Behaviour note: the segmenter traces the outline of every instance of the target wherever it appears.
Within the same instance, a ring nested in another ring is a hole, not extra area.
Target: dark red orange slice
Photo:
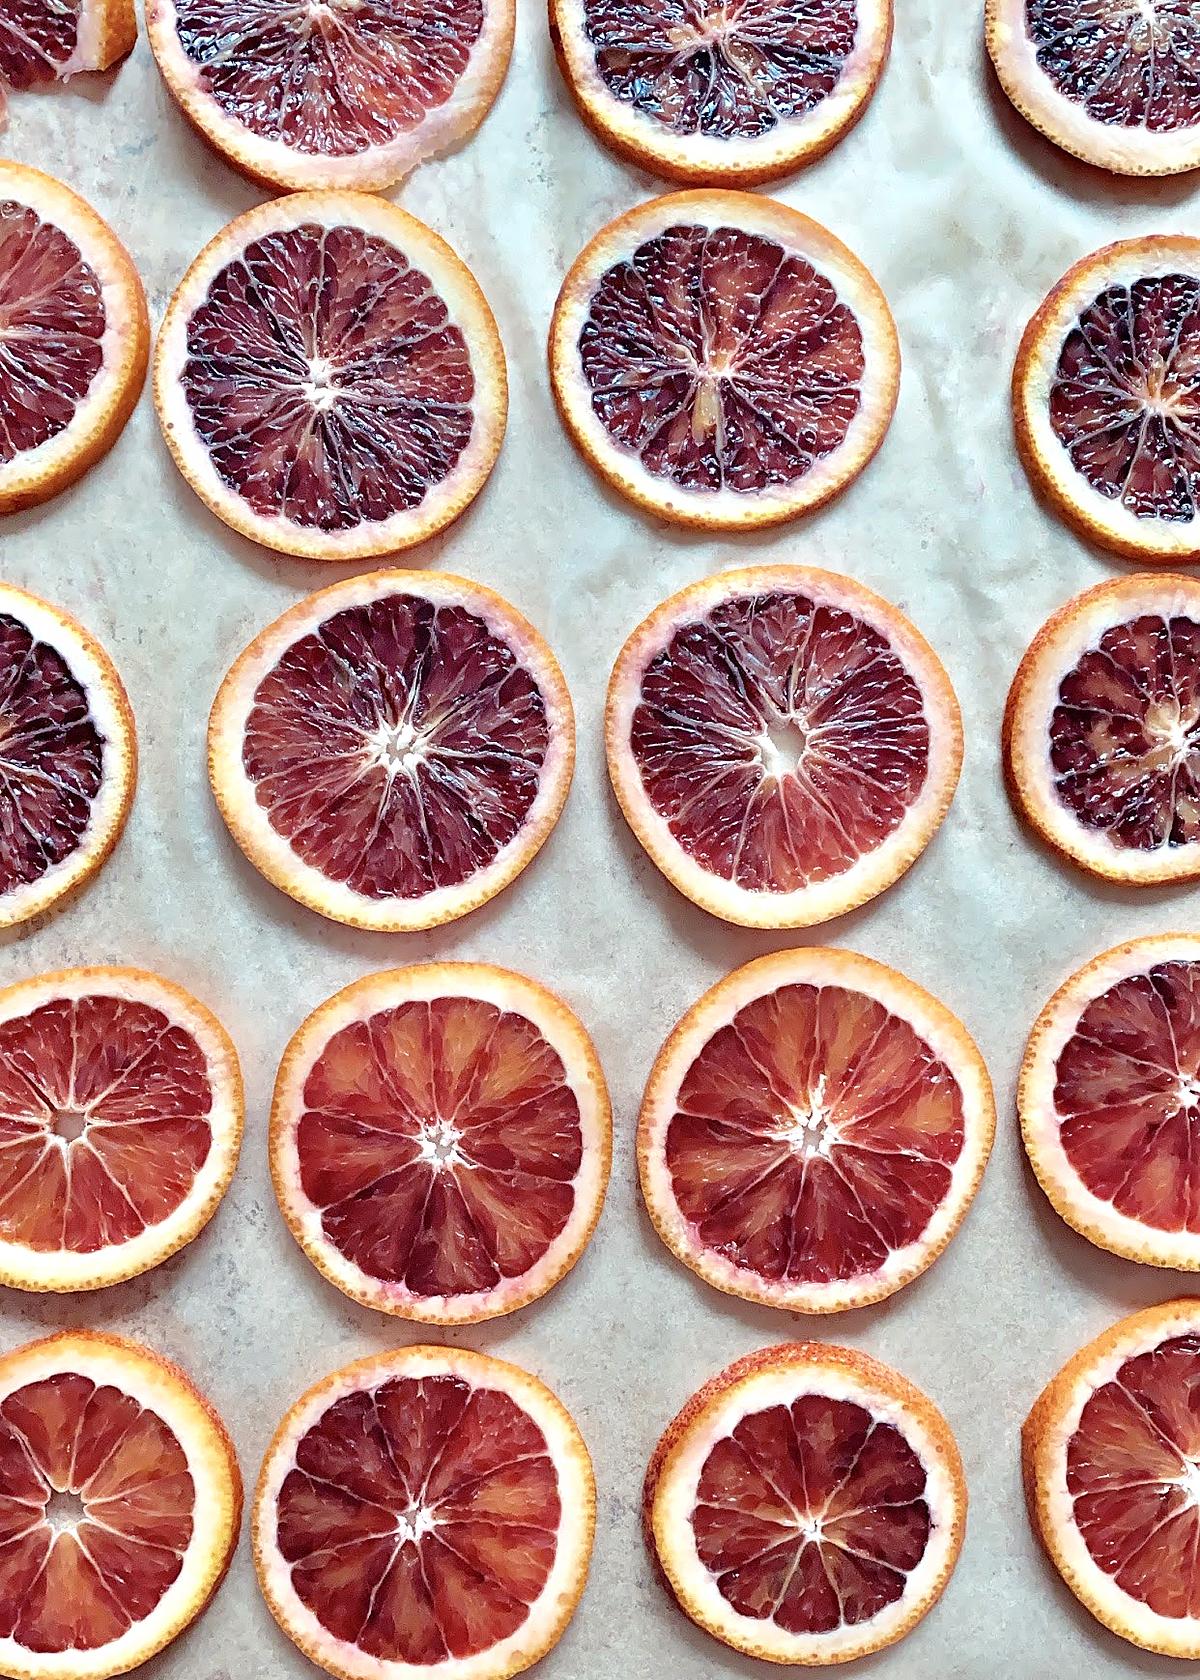
[[[23,90],[86,71],[106,69],[131,50],[137,34],[135,7],[130,0],[21,0],[7,0],[0,21],[0,124],[4,119],[5,87]]]

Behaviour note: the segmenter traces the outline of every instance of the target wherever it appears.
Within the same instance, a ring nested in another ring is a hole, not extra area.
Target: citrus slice
[[[805,1341],[765,1348],[735,1362],[696,1393],[664,1432],[649,1463],[642,1500],[647,1543],[677,1603],[696,1625],[738,1651],[777,1663],[819,1665],[845,1662],[886,1647],[908,1633],[939,1599],[958,1560],[968,1502],[960,1455],[949,1425],[928,1399],[896,1371],[854,1350]]]
[[[460,1348],[416,1346],[362,1360],[331,1375],[301,1398],[282,1421],[264,1459],[253,1510],[254,1557],[264,1598],[282,1628],[307,1656],[343,1680],[504,1680],[535,1663],[556,1644],[574,1613],[585,1583],[594,1533],[595,1489],[588,1451],[570,1414],[540,1381],[513,1365]]]
[[[503,82],[512,50],[515,0],[327,0],[317,9],[282,0],[260,0],[250,11],[233,0],[150,0],[146,27],[163,79],[189,119],[230,163],[253,178],[284,189],[342,187],[379,190],[400,181],[416,164],[466,138],[482,123]]]
[[[602,139],[634,163],[679,181],[752,185],[780,177],[823,155],[858,121],[877,86],[890,50],[893,23],[892,0],[741,0],[733,5],[705,0],[681,6],[674,0],[550,0],[551,32],[558,60],[582,115]]]
[[[232,1444],[216,1413],[182,1371],[149,1349],[114,1336],[84,1330],[59,1334],[0,1355],[0,1673],[18,1680],[102,1680],[137,1667],[177,1637],[202,1612],[227,1570],[240,1526],[242,1487]]]
[[[209,724],[209,769],[215,797],[232,834],[255,867],[284,892],[335,920],[388,932],[423,928],[459,917],[495,896],[529,863],[555,824],[566,798],[574,763],[574,716],[562,673],[541,636],[506,601],[478,585],[440,573],[388,571],[347,580],[308,597],[261,633],[232,666],[216,698]]]
[[[576,259],[560,290],[550,330],[550,371],[560,415],[576,446],[606,480],[640,507],[675,524],[712,529],[756,528],[791,519],[826,502],[855,479],[880,447],[896,405],[900,363],[895,325],[881,290],[855,255],[820,224],[778,202],[751,194],[711,190],[675,193],[638,206],[603,229]]]
[[[987,38],[990,55],[1008,98],[1035,128],[1065,150],[1100,168],[1123,175],[1168,175],[1200,166],[1200,87],[1195,68],[1200,45],[1200,24],[1190,3],[1175,0],[987,0]]]
[[[108,655],[83,627],[59,609],[9,585],[0,583],[0,928],[22,922],[42,912],[90,879],[112,852],[127,819],[136,780],[137,752],[133,716],[124,687]]]
[[[701,997],[670,1034],[651,1071],[639,1119],[637,1150],[643,1197],[655,1228],[672,1253],[707,1282],[730,1294],[794,1311],[833,1312],[883,1299],[923,1272],[950,1242],[978,1188],[995,1134],[995,1107],[986,1067],[966,1029],[936,1000],[898,972],[849,951],[807,948],[768,955],[736,969]]]
[[[1092,587],[1057,610],[1041,629],[1022,660],[1009,693],[1003,729],[1006,776],[1015,805],[1029,824],[1056,850],[1099,877],[1130,883],[1178,881],[1200,877],[1200,582],[1183,576],[1141,573]]]
[[[817,924],[860,905],[894,883],[922,852],[946,816],[963,760],[961,718],[955,693],[936,654],[911,623],[886,601],[847,577],[804,566],[769,566],[719,573],[666,600],[633,632],[616,661],[607,694],[606,737],[609,772],[620,805],[637,839],[673,885],[708,911],[741,925],[782,928]]]
[[[1134,1260],[1186,1270],[1200,1270],[1200,1147],[1193,1139],[1200,1116],[1200,935],[1170,934],[1136,940],[1103,953],[1070,978],[1049,1001],[1032,1030],[1020,1076],[1018,1105],[1026,1149],[1040,1183],[1059,1215],[1094,1244]]]
[[[1200,1299],[1175,1300],[1135,1313],[1110,1328],[1072,1358],[1045,1389],[1031,1411],[1023,1429],[1023,1465],[1028,1506],[1035,1531],[1071,1591],[1107,1628],[1138,1646],[1175,1657],[1200,1658],[1200,1434],[1194,1400],[1200,1380]]]
[[[271,1118],[271,1166],[280,1208],[303,1251],[332,1283],[363,1304],[413,1319],[442,1324],[474,1322],[515,1310],[544,1294],[572,1268],[592,1234],[603,1203],[611,1159],[611,1113],[604,1079],[593,1045],[575,1015],[552,993],[517,974],[483,964],[437,963],[393,970],[358,981],[321,1005],[291,1038],[279,1069]]]
[[[138,34],[133,0],[6,0],[0,16],[0,126],[5,120],[5,89],[23,90],[56,80],[65,80],[79,72],[105,70],[131,50]]]
[[[1012,394],[1017,443],[1033,483],[1062,518],[1103,547],[1143,563],[1200,559],[1200,239],[1179,235],[1131,240],[1108,246],[1077,263],[1048,295],[1025,329],[1014,368]]]
[[[131,260],[109,228],[83,200],[60,183],[38,171],[0,159],[0,514],[41,503],[77,480],[113,446],[136,404],[146,373],[149,328],[144,292]]]
[[[90,968],[47,974],[0,991],[0,1282],[31,1290],[87,1290],[127,1279],[161,1262],[192,1239],[213,1215],[236,1166],[243,1116],[241,1079],[234,1047],[215,1017],[179,987],[136,969]]]
[[[400,208],[365,193],[299,193],[258,206],[235,219],[202,250],[178,286],[165,315],[155,352],[154,394],[164,435],[178,466],[195,492],[231,527],[267,547],[313,559],[348,560],[387,554],[429,538],[457,518],[481,489],[497,457],[508,411],[505,361],[493,315],[469,271],[438,236]]]

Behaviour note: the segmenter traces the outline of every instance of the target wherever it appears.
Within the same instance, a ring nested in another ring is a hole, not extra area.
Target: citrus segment
[[[751,195],[713,190],[672,194],[632,210],[604,229],[581,254],[563,282],[550,331],[550,366],[559,411],[575,443],[605,478],[642,507],[676,523],[717,529],[764,525],[791,518],[826,501],[855,478],[879,447],[894,410],[900,373],[895,327],[880,289],[855,256],[826,230],[788,207]]]
[[[163,77],[189,119],[231,163],[253,177],[284,189],[330,187],[385,188],[400,180],[419,162],[467,137],[481,123],[503,82],[512,48],[515,8],[510,0],[332,0],[317,13],[282,0],[262,0],[249,12],[228,0],[154,0],[147,10],[147,30]]]
[[[1200,43],[1200,26],[1187,0],[1159,0],[1153,5],[1134,0],[987,0],[987,44],[1002,85],[1015,106],[1037,129],[1068,152],[1112,172],[1130,175],[1164,175],[1187,171],[1200,165],[1200,86],[1195,69]]]
[[[566,1410],[539,1381],[513,1366],[465,1350],[414,1346],[351,1365],[313,1388],[286,1415],[267,1453],[257,1491],[253,1520],[255,1560],[265,1598],[281,1626],[310,1658],[346,1680],[395,1680],[420,1674],[452,1680],[504,1680],[534,1663],[558,1641],[584,1588],[594,1526],[594,1484],[586,1448]]]
[[[893,11],[888,0],[741,0],[729,5],[693,0],[682,6],[663,0],[550,0],[551,30],[558,58],[581,113],[603,139],[637,163],[680,181],[753,184],[779,177],[822,155],[857,121],[874,91],[890,50]]]
[[[553,995],[517,974],[482,964],[427,964],[368,977],[327,1000],[301,1027],[286,1050],[276,1084],[271,1126],[272,1172],[284,1217],[308,1256],[337,1286],[365,1304],[411,1318],[441,1323],[476,1321],[513,1310],[543,1294],[573,1266],[592,1232],[602,1206],[611,1156],[611,1116],[603,1076],[592,1045],[575,1017]]]
[[[1200,1520],[1196,1490],[1200,1477],[1200,1444],[1193,1399],[1200,1376],[1200,1300],[1182,1299],[1146,1309],[1119,1322],[1074,1356],[1050,1383],[1029,1414],[1022,1437],[1025,1481],[1032,1523],[1053,1562],[1079,1600],[1108,1628],[1136,1645],[1176,1657],[1200,1658]]]
[[[1038,633],[1013,679],[1004,721],[1005,764],[1010,787],[1021,814],[1051,845],[1094,874],[1131,883],[1191,879],[1200,872],[1200,583],[1184,577],[1142,574],[1096,586],[1061,607]]]
[[[143,289],[129,256],[93,210],[66,187],[35,170],[0,159],[0,514],[43,502],[77,479],[112,447],[136,403],[144,377],[148,352],[148,322]]]
[[[157,1264],[193,1238],[213,1214],[235,1167],[242,1124],[242,1095],[236,1053],[220,1024],[187,993],[156,976],[136,970],[96,968],[45,975],[0,991],[0,1281],[23,1288],[68,1290],[97,1287],[131,1277]]]
[[[574,727],[570,701],[558,664],[538,633],[505,602],[479,585],[438,573],[390,571],[352,579],[310,596],[262,633],[232,666],[214,703],[209,732],[210,775],[217,802],[237,842],[268,879],[315,910],[355,925],[397,930],[435,925],[479,906],[514,878],[537,851],[562,810],[574,763]]]
[[[20,1680],[100,1680],[136,1667],[166,1645],[202,1610],[227,1569],[240,1522],[241,1484],[231,1443],[215,1414],[179,1370],[148,1350],[114,1337],[82,1330],[27,1345],[0,1358],[0,1672]]]
[[[721,573],[672,597],[638,626],[618,657],[609,685],[606,726],[609,773],[623,811],[642,845],[675,886],[712,913],[748,926],[793,927],[820,922],[862,903],[896,881],[923,850],[949,807],[962,761],[961,718],[953,690],[938,657],[909,622],[885,601],[847,578],[808,567],[776,566]]]
[[[159,335],[155,361],[155,399],[167,444],[192,487],[228,525],[268,547],[317,559],[350,559],[385,554],[423,540],[450,524],[477,494],[494,465],[505,423],[508,396],[504,357],[492,313],[466,267],[434,233],[397,207],[362,193],[299,193],[258,207],[237,218],[202,251],[174,293]]]
[[[1158,236],[1110,245],[1077,263],[1050,293],[1025,329],[1014,370],[1012,394],[1018,445],[1034,483],[1059,514],[1101,545],[1140,561],[1192,560],[1200,556],[1196,492],[1200,447],[1200,240],[1183,236]]]
[[[22,0],[8,0],[0,20],[0,125],[4,121],[6,88],[22,90],[87,71],[106,69],[131,50],[137,34],[136,13],[131,0]]]
[[[670,1034],[648,1080],[637,1133],[642,1190],[655,1228],[673,1253],[706,1281],[730,1293],[794,1311],[835,1311],[880,1299],[909,1282],[935,1259],[958,1227],[980,1183],[996,1127],[991,1087],[979,1052],[961,1024],[935,1000],[897,972],[852,953],[811,947],[758,959],[733,972],[702,997]]]
[[[956,1563],[965,1524],[966,1492],[958,1450],[946,1421],[920,1392],[890,1368],[852,1350],[815,1343],[792,1343],[761,1350],[731,1365],[693,1396],[662,1436],[648,1469],[642,1505],[648,1543],[680,1608],[702,1628],[740,1652],[780,1663],[818,1665],[843,1662],[880,1649],[908,1633],[940,1596]]]
[[[8,585],[0,584],[0,926],[10,926],[40,913],[90,878],[110,854],[126,822],[136,778],[136,743],[132,713],[121,681],[107,654],[80,625],[53,606]]]

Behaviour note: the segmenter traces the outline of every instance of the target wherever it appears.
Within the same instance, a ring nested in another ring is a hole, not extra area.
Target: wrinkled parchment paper
[[[596,1237],[570,1278],[526,1312],[451,1337],[525,1364],[554,1386],[578,1419],[594,1457],[601,1501],[592,1578],[578,1615],[539,1673],[546,1680],[616,1680],[665,1672],[680,1680],[769,1672],[719,1646],[673,1611],[650,1574],[636,1522],[642,1470],[657,1433],[693,1389],[736,1354],[806,1333],[859,1346],[903,1369],[946,1411],[963,1449],[972,1499],[965,1552],[943,1602],[905,1642],[859,1667],[876,1680],[1052,1680],[1182,1672],[1109,1636],[1082,1611],[1033,1547],[1020,1495],[1017,1434],[1028,1404],[1067,1356],[1120,1314],[1186,1289],[1186,1280],[1098,1253],[1057,1220],[1024,1167],[1013,1111],[1014,1078],[1027,1028],[1054,986],[1090,955],[1125,937],[1196,924],[1194,893],[1108,889],[1055,862],[1018,828],[1000,787],[997,734],[1007,682],[1027,641],[1054,605],[1118,569],[1041,513],[1011,447],[1007,380],[1023,322],[1071,261],[1110,239],[1153,231],[1200,231],[1192,180],[1121,184],[1059,154],[1022,124],[991,80],[975,4],[901,0],[892,62],[864,122],[823,161],[776,191],[844,237],[881,281],[898,319],[905,361],[898,414],[879,459],[847,494],[809,521],[744,541],[710,541],[655,528],[595,482],[558,429],[544,369],[544,337],[561,274],[602,222],[662,188],[612,158],[579,123],[553,63],[540,0],[521,0],[515,61],[496,108],[472,143],[417,172],[398,197],[453,243],[477,275],[499,319],[514,387],[508,434],[494,478],[468,514],[418,558],[497,587],[542,628],[563,662],[579,716],[579,767],[563,821],[526,875],[482,912],[427,936],[377,936],[325,923],[263,882],[227,838],[208,793],[203,750],[206,713],[227,664],[260,627],[339,570],[269,557],[212,519],[178,476],[158,435],[148,391],[111,457],[56,502],[0,524],[0,574],[71,609],[109,646],[129,687],[141,733],[142,777],[128,834],[98,880],[74,906],[0,945],[5,982],[67,964],[130,962],[161,970],[213,1006],[235,1037],[247,1082],[247,1134],[237,1179],[206,1234],[156,1272],[89,1297],[0,1296],[3,1346],[66,1325],[102,1326],[143,1339],[188,1367],[231,1425],[249,1486],[276,1420],[304,1387],[346,1360],[430,1335],[348,1302],[309,1266],[278,1216],[266,1167],[266,1122],[274,1070],[289,1035],[312,1007],[356,976],[403,961],[456,957],[515,965],[562,991],[594,1034],[612,1088],[618,1138],[612,1188]],[[606,673],[625,635],[663,596],[715,568],[762,559],[814,562],[851,573],[904,607],[943,655],[964,705],[966,770],[946,825],[917,866],[881,900],[810,935],[894,963],[942,997],[976,1033],[997,1085],[1001,1125],[992,1161],[965,1227],[929,1273],[885,1304],[832,1319],[805,1320],[719,1296],[673,1261],[651,1232],[636,1190],[632,1143],[641,1085],[663,1036],[701,990],[735,964],[798,939],[726,929],[662,882],[622,823],[603,776],[601,712]],[[15,96],[0,150],[59,175],[91,200],[132,249],[157,323],[176,280],[208,237],[261,196],[190,132],[160,81],[144,36],[118,72],[68,90]],[[208,1615],[143,1671],[149,1680],[302,1680],[315,1671],[276,1629],[258,1595],[246,1541]]]

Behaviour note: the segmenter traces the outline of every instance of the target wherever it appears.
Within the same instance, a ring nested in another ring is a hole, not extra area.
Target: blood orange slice
[[[798,927],[826,921],[872,898],[896,881],[923,851],[944,818],[957,783],[962,757],[961,715],[948,677],[937,656],[912,624],[887,602],[848,578],[811,567],[773,566],[722,572],[666,600],[637,628],[620,653],[609,684],[606,718],[607,765],[618,800],[635,835],[666,877],[697,904],[731,922],[761,927]]]
[[[1110,245],[1074,265],[1043,302],[1024,332],[1014,370],[1012,392],[1017,443],[1034,484],[1061,516],[1092,540],[1115,552],[1145,563],[1200,559],[1200,239],[1184,236],[1156,236]]]
[[[891,0],[735,0],[732,4],[703,0],[550,0],[551,31],[558,59],[580,111],[601,138],[635,163],[679,181],[751,185],[780,177],[823,155],[855,124],[875,91],[889,53],[893,22]]]
[[[508,411],[505,361],[494,318],[471,274],[438,235],[400,209],[365,193],[298,193],[257,207],[232,221],[195,259],[168,306],[155,350],[154,393],[164,436],[181,471],[207,505],[233,529],[271,548],[317,560],[346,560],[387,554],[426,539],[456,519],[482,488],[498,453]]]
[[[1140,1647],[1177,1657],[1200,1659],[1200,1440],[1195,1401],[1200,1378],[1200,1299],[1176,1300],[1138,1312],[1114,1325],[1072,1358],[1046,1388],[1031,1411],[1023,1430],[1023,1464],[1030,1517],[1047,1553],[1076,1597],[1110,1630]]]
[[[217,1019],[182,989],[154,975],[133,969],[91,968],[48,974],[0,991],[0,1282],[34,1290],[90,1289],[126,1279],[157,1265],[196,1236],[216,1209],[235,1169],[243,1121],[242,1087],[235,1049]]]
[[[102,1680],[138,1667],[180,1634],[206,1606],[227,1570],[241,1522],[242,1488],[233,1447],[220,1420],[182,1371],[148,1349],[113,1336],[78,1330],[26,1345],[0,1357],[0,1672],[17,1680]]]
[[[541,1382],[515,1366],[464,1349],[417,1346],[359,1361],[325,1379],[294,1404],[275,1434],[260,1475],[253,1512],[254,1557],[265,1599],[282,1628],[312,1660],[344,1680],[506,1680],[539,1660],[560,1638],[583,1592],[594,1533],[595,1488],[588,1452],[569,1413]]]
[[[650,1074],[638,1125],[638,1160],[643,1194],[653,1223],[666,1246],[701,1278],[730,1294],[795,1311],[830,1312],[868,1304],[891,1294],[929,1267],[956,1232],[979,1185],[994,1137],[995,1109],[986,1067],[966,1029],[940,1003],[899,973],[852,952],[811,948],[772,954],[737,969],[703,995],[671,1033]]]
[[[517,974],[487,965],[444,962],[368,976],[319,1006],[291,1039],[279,1070],[271,1119],[271,1166],[280,1208],[304,1252],[331,1282],[364,1305],[435,1324],[475,1322],[523,1307],[556,1284],[580,1257],[601,1212],[611,1161],[611,1112],[604,1078],[592,1043],[574,1014],[553,994]]]
[[[136,780],[137,753],[133,717],[124,687],[108,655],[83,627],[58,609],[9,585],[0,584],[0,927],[22,922],[44,911],[92,877],[113,850],[127,819]]]
[[[1164,175],[1182,172],[1200,166],[1200,88],[1195,67],[1200,45],[1200,24],[1188,0],[987,0],[987,41],[993,63],[1008,97],[1027,120],[1059,146],[1090,163],[1122,175]]]
[[[1200,935],[1170,934],[1136,940],[1101,954],[1069,979],[1049,1001],[1032,1030],[1021,1071],[1018,1103],[1026,1150],[1041,1185],[1059,1214],[1093,1243],[1134,1260],[1186,1270],[1200,1270],[1200,1147],[1194,1139],[1200,1114]]]
[[[562,673],[544,640],[508,603],[481,586],[439,573],[390,571],[350,579],[307,598],[265,630],[235,662],[216,697],[209,726],[209,763],[214,795],[233,836],[254,865],[281,890],[335,920],[391,932],[429,927],[467,913],[497,894],[530,862],[558,818],[570,783],[574,759],[574,717]]]
[[[104,222],[75,193],[38,171],[0,159],[0,514],[41,503],[78,479],[113,446],[135,405],[144,379],[148,354],[148,318],[143,290],[131,259]]]
[[[817,1343],[791,1343],[760,1350],[732,1364],[693,1396],[663,1434],[648,1467],[642,1503],[647,1543],[677,1603],[697,1625],[736,1650],[777,1663],[819,1665],[844,1662],[881,1649],[907,1634],[940,1598],[958,1559],[965,1525],[967,1494],[959,1452],[947,1422],[926,1397],[896,1371],[854,1350]]]
[[[56,80],[64,80],[77,73],[107,69],[132,49],[137,35],[136,15],[133,0],[7,0],[0,16],[0,126],[5,118],[5,88],[25,89]]]
[[[147,8],[147,30],[162,76],[189,119],[232,164],[255,179],[286,189],[330,187],[385,188],[400,180],[418,163],[470,135],[484,119],[504,80],[513,44],[515,0],[326,0],[319,8],[298,6],[287,0],[260,0],[251,11],[231,0],[153,0]]]
[[[559,411],[575,444],[607,481],[641,507],[676,524],[717,530],[764,526],[797,517],[837,495],[861,472],[881,444],[896,405],[900,362],[894,322],[880,288],[856,257],[826,229],[785,205],[751,194],[712,190],[672,194],[641,205],[603,229],[582,252],[563,282],[550,329],[550,370]]]
[[[1006,775],[1018,811],[1052,847],[1095,875],[1132,884],[1174,881],[1200,877],[1200,582],[1182,576],[1141,574],[1098,585],[1073,599],[1051,616],[1026,652],[1010,689],[1003,728]]]

